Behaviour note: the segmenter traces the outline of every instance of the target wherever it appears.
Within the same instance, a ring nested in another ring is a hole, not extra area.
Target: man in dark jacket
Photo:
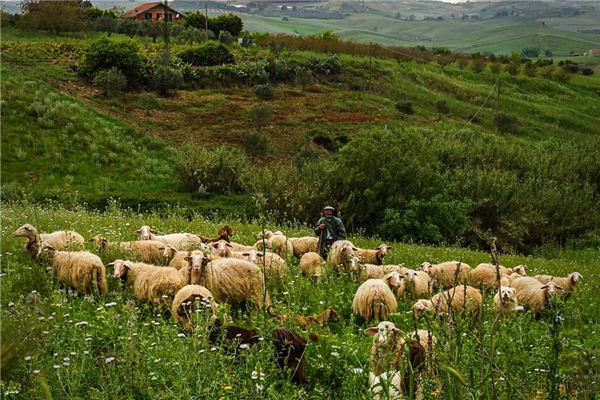
[[[319,236],[319,254],[326,260],[329,249],[334,242],[338,240],[342,240],[346,239],[346,231],[343,223],[341,219],[334,216],[334,208],[330,206],[326,206],[323,210],[323,217],[321,217],[317,223],[317,225],[314,229],[316,235]]]

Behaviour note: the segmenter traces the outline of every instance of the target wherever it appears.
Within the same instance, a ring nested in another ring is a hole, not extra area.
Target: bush
[[[400,100],[395,104],[395,108],[401,113],[404,115],[412,115],[414,114],[413,103],[410,101],[404,100]]]
[[[294,157],[293,164],[297,169],[301,169],[305,165],[316,161],[321,158],[321,152],[318,151],[309,147],[307,147],[299,151]]]
[[[459,244],[461,238],[467,231],[470,226],[469,212],[472,205],[468,200],[464,202],[459,200],[446,200],[440,194],[428,199],[411,199],[404,209],[385,209],[383,221],[379,229],[382,239],[387,240],[433,244],[443,244],[450,245]]]
[[[570,79],[572,75],[567,69],[563,68],[558,68],[555,73],[553,78],[558,81],[561,82],[568,82]]]
[[[585,67],[581,69],[582,74],[585,76],[590,76],[594,74],[594,72],[592,68],[588,67]]]
[[[304,89],[313,82],[313,76],[310,70],[306,68],[299,67],[295,69],[296,79],[296,83],[300,85],[302,88],[302,90],[306,90]]]
[[[498,74],[501,70],[501,64],[497,62],[494,62],[489,64],[490,71],[494,73],[494,74]]]
[[[243,141],[244,149],[247,155],[254,159],[259,156],[266,155],[268,148],[268,142],[266,136],[261,133],[257,132],[255,133],[249,133],[244,136]]]
[[[516,133],[517,129],[517,117],[513,116],[503,113],[499,113],[494,117],[493,124],[496,130],[501,133]]]
[[[537,66],[533,63],[530,61],[528,61],[524,66],[524,71],[527,76],[531,77],[535,77],[536,75],[537,70]]]
[[[209,18],[209,25],[212,25],[211,29],[218,35],[223,31],[227,32],[232,36],[236,37],[242,32],[243,28],[243,23],[240,17],[232,13],[220,15],[214,18]]]
[[[438,113],[443,114],[447,114],[450,112],[450,108],[446,100],[437,100],[435,104],[436,110]]]
[[[267,122],[272,120],[272,109],[265,104],[260,104],[253,107],[250,111],[250,115],[252,120],[255,125],[258,133],[261,129]]]
[[[197,66],[206,66],[219,65],[233,63],[235,60],[231,52],[221,43],[209,41],[202,45],[186,49],[179,53],[179,58],[185,62]]]
[[[180,88],[183,84],[183,75],[181,70],[175,67],[168,65],[158,65],[154,67],[151,83],[152,88],[162,95],[167,95],[174,90]]]
[[[334,75],[338,74],[342,72],[342,65],[338,57],[334,55],[335,56],[321,57],[312,57],[307,61],[306,65],[312,72],[316,74],[329,75]]]
[[[482,72],[485,68],[486,64],[486,60],[482,57],[477,57],[479,58],[474,58],[471,62],[471,67],[474,72],[478,73]]]
[[[224,30],[219,33],[218,38],[219,42],[226,44],[232,43],[234,38],[233,37],[229,32]]]
[[[193,45],[195,43],[199,43],[203,41],[205,37],[205,33],[204,31],[193,26],[186,26],[177,36],[178,40],[189,45]]]
[[[141,83],[147,69],[146,61],[140,53],[137,45],[131,41],[114,41],[104,38],[91,44],[85,52],[84,58],[79,71],[82,76],[88,79],[92,79],[99,71],[114,68],[118,69],[127,79],[129,85],[133,85]]]
[[[127,79],[121,71],[114,67],[113,68],[99,71],[94,77],[93,84],[103,89],[103,95],[106,96],[111,92],[123,90],[127,84]]]
[[[457,63],[458,67],[462,70],[469,65],[469,61],[467,58],[463,57],[457,59]]]
[[[269,60],[266,67],[266,70],[269,76],[269,80],[272,82],[279,82],[288,81],[293,78],[293,70],[288,66],[287,62],[283,59],[278,58],[273,60]]]
[[[176,170],[182,182],[184,190],[190,192],[200,192],[226,194],[243,192],[243,182],[247,166],[245,157],[241,151],[223,146],[207,148],[201,147],[194,143],[188,142],[177,151],[175,162]]]
[[[275,97],[274,92],[270,85],[266,84],[260,84],[255,86],[254,86],[253,90],[255,95],[261,100],[266,101],[273,100]]]

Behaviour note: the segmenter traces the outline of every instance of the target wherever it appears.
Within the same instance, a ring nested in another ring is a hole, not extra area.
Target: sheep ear
[[[107,267],[111,267],[114,266],[115,262],[114,261],[107,264],[106,265]]]
[[[371,336],[376,335],[378,331],[377,327],[369,327],[364,330],[364,333]]]
[[[138,229],[133,232],[139,234],[141,233],[141,229]]]
[[[233,248],[233,247],[230,243],[226,243],[226,246]]]
[[[161,246],[157,247],[157,249],[163,251],[161,250],[165,250],[166,247],[164,246]]]
[[[213,246],[211,247],[218,248],[218,244],[219,245],[217,242],[214,242],[210,244]]]
[[[154,234],[158,233],[157,232],[155,229],[151,228],[150,227],[150,232]]]
[[[555,288],[558,290],[564,290],[561,286],[557,286],[556,284]]]
[[[128,261],[127,263],[124,263],[123,266],[126,270],[130,270],[131,269],[131,265]]]
[[[544,285],[541,287],[539,288],[543,290],[548,288],[548,285]]]
[[[248,252],[243,252],[242,255],[244,256],[248,256],[251,254]]]
[[[358,251],[358,248],[354,247],[355,246],[352,246],[352,250],[354,251]]]

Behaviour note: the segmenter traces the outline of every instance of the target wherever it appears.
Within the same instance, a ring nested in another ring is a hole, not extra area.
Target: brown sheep
[[[382,265],[383,263],[383,259],[387,254],[389,250],[392,250],[392,247],[385,244],[381,244],[381,245],[374,249],[373,250],[369,249],[360,249],[360,248],[356,250],[356,254],[363,262],[367,264]]]
[[[400,286],[401,280],[400,275],[396,272],[391,272],[380,279],[370,279],[361,284],[353,298],[352,309],[355,315],[367,321],[374,319],[382,321],[388,319],[389,314],[396,312],[397,308],[397,300],[392,290],[396,289]]]

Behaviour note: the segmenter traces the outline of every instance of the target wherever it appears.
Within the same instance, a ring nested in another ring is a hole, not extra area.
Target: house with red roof
[[[165,7],[164,3],[160,2],[154,2],[152,3],[144,3],[137,6],[123,14],[123,17],[136,19],[142,21],[151,20],[149,21],[157,22],[164,21],[166,15],[167,21],[176,22],[184,15],[170,7]]]

